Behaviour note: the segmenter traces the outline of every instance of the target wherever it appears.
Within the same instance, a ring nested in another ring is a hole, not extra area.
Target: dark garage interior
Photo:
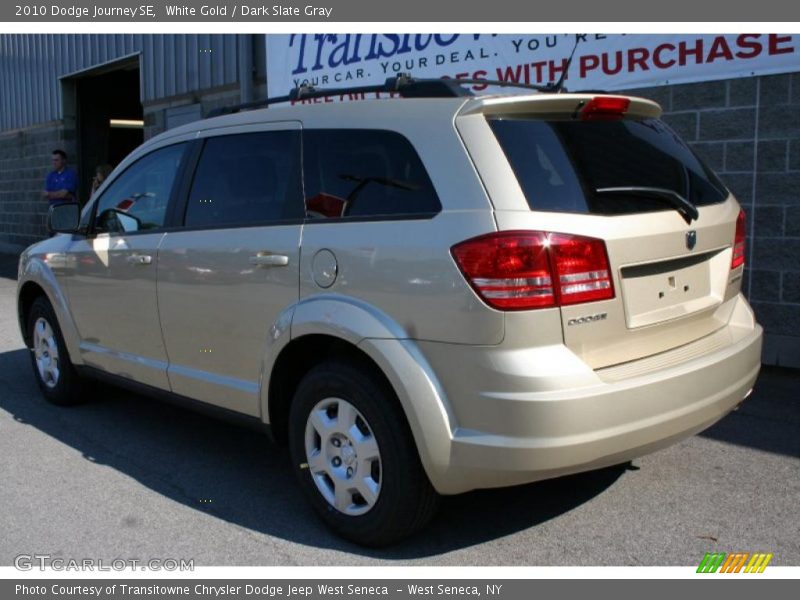
[[[138,61],[126,63],[110,71],[79,77],[75,79],[78,145],[78,157],[73,163],[79,170],[80,187],[79,196],[82,204],[89,199],[92,178],[98,165],[108,164],[114,167],[135,148],[143,142],[143,111],[140,96],[140,87]]]

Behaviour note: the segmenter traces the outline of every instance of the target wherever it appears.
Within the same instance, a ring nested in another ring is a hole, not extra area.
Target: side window
[[[199,162],[196,169],[186,210],[184,224],[188,227],[250,225],[285,221],[303,218],[300,155],[300,131],[271,131],[220,136],[207,139]]]
[[[181,143],[159,149],[141,158],[122,173],[99,198],[93,227],[96,232],[126,233],[144,230],[158,229],[164,226],[170,195],[185,150],[186,144]]]
[[[421,160],[408,140],[398,133],[380,130],[304,130],[303,137],[305,196],[307,217],[312,219],[354,217],[426,216],[440,212],[441,204]]]

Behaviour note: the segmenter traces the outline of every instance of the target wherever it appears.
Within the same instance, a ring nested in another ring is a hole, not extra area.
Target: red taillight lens
[[[745,264],[746,218],[743,210],[740,210],[736,223],[735,235],[733,247],[733,254],[731,266],[731,269],[735,269]]]
[[[621,118],[628,109],[630,104],[630,98],[610,96],[597,96],[588,102],[581,112],[581,120],[612,120]]]
[[[614,298],[613,286],[604,241],[592,238],[535,231],[511,231],[484,235],[458,244],[451,249],[454,259],[471,286],[488,305],[501,310],[524,310]]]
[[[550,245],[551,261],[559,283],[558,293],[561,305],[573,304],[611,298],[614,296],[610,271],[604,242],[598,239],[558,234],[550,234]]]
[[[555,299],[548,255],[546,248],[547,242],[546,234],[539,232],[501,232],[478,237],[458,244],[451,249],[454,259],[469,282],[486,303],[495,308],[506,310],[519,310],[555,306]]]

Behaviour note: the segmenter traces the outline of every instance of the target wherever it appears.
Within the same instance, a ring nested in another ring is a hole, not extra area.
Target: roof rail
[[[309,85],[302,85],[292,89],[288,95],[269,98],[247,103],[217,108],[209,112],[209,117],[234,113],[246,110],[265,107],[275,103],[293,102],[330,96],[380,92],[389,93],[398,93],[403,97],[452,97],[473,95],[450,80],[438,79],[415,79],[405,72],[393,77],[387,78],[383,84],[342,88],[328,88],[319,89]]]
[[[237,113],[241,111],[266,107],[273,104],[288,102],[294,102],[316,98],[367,93],[396,93],[405,98],[439,98],[473,96],[472,92],[463,88],[462,85],[476,85],[523,88],[541,92],[557,92],[552,84],[542,86],[509,81],[478,79],[415,78],[409,73],[401,73],[394,77],[387,78],[383,84],[342,88],[319,89],[309,85],[302,85],[295,88],[287,95],[234,105],[216,108],[209,112],[208,117]]]

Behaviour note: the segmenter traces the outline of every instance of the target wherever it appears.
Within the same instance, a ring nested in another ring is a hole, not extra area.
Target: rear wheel
[[[31,358],[34,374],[40,389],[47,400],[53,404],[65,406],[77,404],[85,400],[85,391],[83,382],[71,362],[53,309],[50,303],[44,296],[39,296],[33,303],[28,314],[28,333],[31,344]]]
[[[424,526],[434,514],[438,497],[426,476],[403,412],[391,389],[367,366],[354,362],[335,360],[318,365],[305,376],[298,387],[291,407],[289,429],[290,451],[299,483],[324,521],[341,536],[362,545],[383,546],[409,536]]]

